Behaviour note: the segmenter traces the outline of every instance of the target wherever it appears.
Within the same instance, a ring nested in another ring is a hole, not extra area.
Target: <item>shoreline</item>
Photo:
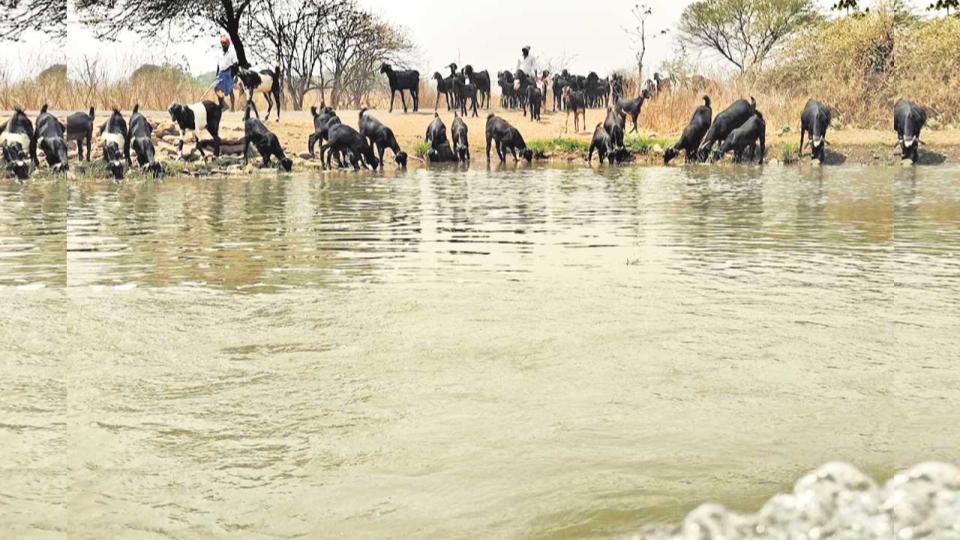
[[[206,176],[248,174],[277,171],[260,168],[260,155],[251,155],[248,166],[242,165],[238,141],[243,139],[242,112],[224,112],[220,134],[225,149],[219,162],[203,161],[195,150],[187,154],[184,161],[177,161],[175,145],[178,132],[165,111],[142,111],[155,126],[155,144],[166,176]],[[604,109],[587,110],[587,128],[575,133],[572,125],[564,132],[565,113],[543,112],[541,123],[533,123],[518,111],[492,111],[518,128],[536,154],[535,163],[607,167],[611,165],[587,164],[585,157],[594,126],[607,115]],[[853,165],[904,166],[894,145],[896,139],[893,130],[846,128],[828,132],[827,156],[822,166]],[[307,139],[313,131],[310,111],[283,111],[280,123],[271,118],[265,125],[278,136],[288,156],[294,160],[294,171],[323,171],[320,161],[307,153]],[[430,166],[416,156],[416,148],[434,115],[433,110],[407,114],[370,109],[370,113],[393,130],[401,146],[410,156],[409,169]],[[680,134],[662,135],[644,128],[642,113],[638,133],[631,134],[628,120],[627,147],[633,149],[632,159],[617,166],[623,167],[663,166],[662,153]],[[960,128],[926,130],[918,166],[935,166],[960,162]],[[764,166],[790,166],[812,164],[809,157],[795,158],[800,136],[795,128],[768,126],[767,155]],[[484,133],[485,111],[479,117],[467,118],[472,158],[470,166],[487,166]],[[98,164],[100,153],[94,143],[94,158],[90,165],[76,166],[76,145],[70,142],[71,177],[108,176]],[[356,127],[359,111],[349,110],[338,113],[343,123]],[[41,168],[33,172],[31,178],[52,177],[41,156]],[[439,111],[447,127],[453,119],[453,112]],[[385,153],[386,169],[396,168],[390,152]],[[106,119],[106,112],[98,111],[94,125],[98,126]],[[684,156],[679,156],[667,166],[685,166]],[[723,161],[709,166],[732,166],[728,157]],[[494,151],[490,167],[500,167]],[[53,111],[57,117],[66,117],[67,112]],[[508,156],[505,166],[513,166],[513,159]],[[141,175],[134,166],[130,176]],[[193,146],[188,140],[185,151]]]

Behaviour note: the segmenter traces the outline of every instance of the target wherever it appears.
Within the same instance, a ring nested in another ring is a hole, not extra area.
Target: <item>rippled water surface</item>
[[[628,533],[650,522],[675,521],[707,498],[749,511],[826,460],[846,460],[879,478],[926,459],[956,460],[960,429],[960,168],[703,168],[619,169],[419,170],[382,176],[273,177],[151,182],[0,182],[0,526],[10,536],[97,538],[118,537],[580,537]]]

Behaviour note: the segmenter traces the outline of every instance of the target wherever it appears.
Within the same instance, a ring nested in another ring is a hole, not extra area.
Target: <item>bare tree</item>
[[[258,61],[281,68],[287,92],[290,96],[294,110],[302,110],[305,97],[310,91],[325,89],[324,64],[329,42],[326,36],[332,21],[336,18],[340,8],[339,0],[308,0],[301,2],[289,0],[262,3],[249,19],[251,37],[261,46],[253,52]]]
[[[644,80],[643,72],[644,58],[646,53],[647,43],[647,20],[653,14],[652,9],[646,4],[635,4],[631,11],[636,24],[631,28],[625,28],[625,32],[630,36],[634,43],[635,47],[635,58],[637,66],[637,76],[640,83]]]
[[[19,40],[24,32],[31,30],[44,33],[59,42],[63,42],[66,37],[67,9],[66,0],[5,0],[0,3],[0,41],[10,40],[15,41]]]
[[[363,100],[383,81],[383,77],[379,72],[379,67],[382,61],[397,65],[403,62],[406,56],[412,49],[412,44],[403,31],[375,18],[372,24],[365,27],[365,34],[360,36],[357,53],[342,75],[340,84],[341,96],[358,108]]]

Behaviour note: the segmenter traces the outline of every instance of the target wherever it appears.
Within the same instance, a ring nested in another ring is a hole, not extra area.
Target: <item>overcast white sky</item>
[[[522,46],[529,44],[542,63],[567,56],[571,71],[583,73],[593,69],[602,76],[617,68],[632,68],[634,64],[632,42],[623,29],[634,24],[630,11],[636,0],[520,0],[513,2],[459,2],[448,0],[359,0],[364,5],[393,23],[405,27],[418,46],[418,69],[427,76],[451,62],[468,63],[491,72],[514,67]],[[1,66],[15,77],[35,75],[38,67],[69,60],[72,66],[84,57],[97,57],[109,68],[111,77],[125,77],[131,68],[146,62],[161,63],[168,60],[187,64],[194,74],[213,71],[218,49],[215,37],[192,43],[170,43],[169,36],[147,41],[131,35],[113,43],[99,43],[88,30],[76,26],[71,29],[68,51],[52,49],[42,36],[28,37],[25,44],[0,46]],[[645,65],[654,69],[675,51],[674,29],[684,8],[695,0],[647,0],[654,13],[648,21],[648,34],[655,34],[664,29],[670,32],[649,41]],[[702,60],[709,67],[722,65],[706,55]],[[932,0],[908,0],[913,4],[924,7]],[[833,0],[818,0],[821,5],[829,5]],[[695,60],[698,52],[690,51]]]

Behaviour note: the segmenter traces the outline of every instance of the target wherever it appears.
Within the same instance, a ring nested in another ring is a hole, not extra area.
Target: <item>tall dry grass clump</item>
[[[803,99],[814,96],[835,109],[837,117],[846,125],[861,127],[878,127],[889,123],[890,112],[898,92],[895,64],[896,20],[894,14],[881,6],[866,14],[829,21],[804,30],[793,37],[758,76],[759,87],[767,92]]]
[[[117,81],[109,81],[103,68],[98,62],[83,61],[72,67],[69,74],[66,65],[56,65],[46,69],[32,79],[9,82],[0,75],[0,108],[7,110],[20,107],[30,110],[37,110],[44,104],[49,104],[53,109],[84,110],[92,106],[100,110],[116,107],[127,110],[139,103],[144,109],[163,110],[173,101],[188,102],[197,101],[209,87],[174,66],[166,65],[159,66],[147,64],[136,69],[129,78]],[[214,94],[208,92],[208,98]]]
[[[895,51],[898,95],[909,98],[928,108],[932,122],[943,124],[960,124],[960,17],[947,17],[907,26],[897,34]]]

